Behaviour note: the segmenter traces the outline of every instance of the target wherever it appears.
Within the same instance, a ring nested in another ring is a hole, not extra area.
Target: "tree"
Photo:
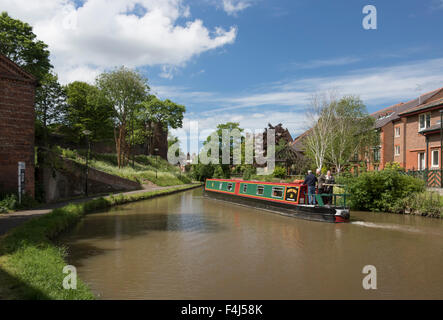
[[[318,168],[322,169],[329,148],[332,141],[331,128],[333,128],[335,107],[337,103],[335,96],[331,93],[328,95],[315,95],[312,100],[311,104],[311,108],[307,113],[307,118],[311,125],[311,128],[308,135],[304,138],[304,145],[307,155],[312,158]]]
[[[98,77],[96,82],[98,87],[106,97],[110,103],[113,109],[114,121],[114,137],[116,146],[118,166],[121,167],[125,164],[125,154],[128,160],[129,154],[128,145],[126,141],[127,127],[134,118],[137,109],[143,100],[144,101],[150,89],[147,83],[147,79],[143,78],[139,73],[123,67],[113,71],[103,73]]]
[[[186,110],[185,106],[177,104],[168,99],[163,101],[152,95],[141,104],[138,114],[135,118],[139,118],[144,129],[142,132],[143,137],[147,142],[147,150],[149,154],[152,154],[154,142],[153,142],[155,135],[161,135],[167,137],[168,135],[168,128],[176,129],[182,127],[183,123],[184,114]],[[160,150],[164,157],[166,156],[167,150]]]
[[[339,176],[343,167],[348,164],[354,155],[373,145],[374,137],[374,130],[372,130],[374,125],[374,120],[367,112],[366,107],[358,97],[352,96],[345,96],[336,104],[334,104],[333,113],[333,123],[330,129],[331,140],[330,145],[327,151],[327,155],[331,162],[335,167]]]
[[[4,55],[14,62],[26,71],[34,76],[38,81],[42,81],[52,68],[50,63],[48,47],[44,42],[38,40],[30,25],[19,20],[16,20],[10,17],[6,12],[2,12],[0,16],[0,53]]]
[[[71,139],[76,141],[83,136],[83,131],[88,130],[92,132],[90,139],[96,141],[106,139],[112,137],[113,127],[112,119],[113,115],[113,109],[109,107],[109,102],[103,94],[97,87],[84,82],[77,81],[67,85],[65,88],[67,96],[67,123],[70,133]]]
[[[57,122],[61,122],[64,118],[66,110],[66,94],[64,88],[59,84],[57,75],[49,73],[42,78],[41,85],[36,91],[36,118],[43,128],[43,144],[47,146],[48,126]]]

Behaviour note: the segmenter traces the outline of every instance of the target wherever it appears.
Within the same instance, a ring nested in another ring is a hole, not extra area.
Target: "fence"
[[[427,187],[442,188],[443,188],[443,179],[442,181],[443,174],[443,170],[439,169],[435,170],[424,170],[418,171],[410,170],[405,173],[407,174],[414,177],[419,178],[425,181]]]

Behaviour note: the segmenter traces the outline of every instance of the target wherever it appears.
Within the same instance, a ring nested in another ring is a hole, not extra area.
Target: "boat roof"
[[[218,179],[212,178],[206,180],[213,181],[233,182],[236,183],[238,182],[243,183],[250,183],[266,185],[271,185],[290,186],[298,186],[303,185],[303,183],[299,183],[291,182],[293,183],[279,182],[268,182],[253,180],[243,180],[225,179]]]

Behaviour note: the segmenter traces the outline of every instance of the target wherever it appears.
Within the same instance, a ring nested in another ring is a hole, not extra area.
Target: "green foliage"
[[[39,86],[36,91],[36,102],[35,104],[37,121],[41,123],[45,131],[47,126],[51,124],[63,121],[66,110],[66,93],[63,87],[59,84],[57,75],[49,73],[43,77]]]
[[[439,218],[443,218],[443,196],[441,196],[435,192],[417,192],[403,199],[395,209],[394,212],[401,213],[407,213],[419,215]]]
[[[122,67],[110,72],[103,73],[97,78],[96,83],[101,92],[106,98],[113,113],[114,125],[116,132],[115,141],[119,168],[124,166],[129,155],[125,154],[129,149],[127,146],[127,127],[135,121],[135,116],[141,104],[146,98],[150,89],[145,78],[138,72]]]
[[[19,20],[16,20],[10,17],[5,11],[0,14],[0,53],[4,55],[24,69],[26,71],[31,74],[39,81],[43,80],[46,75],[48,74],[52,67],[50,63],[48,47],[44,42],[38,40],[30,25]]]
[[[424,190],[424,181],[414,178],[404,174],[397,170],[386,169],[381,171],[374,171],[366,172],[355,178],[343,178],[338,179],[338,183],[347,185],[347,191],[351,196],[352,208],[356,210],[383,211],[391,212],[399,206],[400,201],[405,198],[416,192],[420,192]]]
[[[217,165],[215,168],[213,176],[213,178],[220,179],[226,178],[225,177],[225,175],[223,169],[220,165]]]
[[[92,132],[89,140],[96,141],[113,138],[113,121],[112,123],[113,110],[110,106],[109,102],[103,94],[97,87],[84,82],[75,81],[66,86],[67,102],[67,113],[66,117],[67,121],[65,130],[70,141],[77,142],[84,136],[83,131],[88,130]]]
[[[193,167],[191,171],[191,174],[194,180],[203,182],[207,179],[208,179],[212,178],[214,174],[215,166],[211,164],[206,165],[199,163],[200,164],[193,165]]]
[[[18,200],[16,195],[7,195],[2,199],[0,201],[0,213],[6,213],[11,210],[14,210],[16,207]]]
[[[395,162],[387,162],[384,167],[385,169],[397,171],[404,172],[405,170],[399,163]]]
[[[251,165],[245,165],[243,171],[243,180],[251,180],[252,176],[256,174],[256,168]]]
[[[12,275],[6,279],[0,279],[2,284],[8,286],[8,298],[25,299],[33,300],[37,299],[76,300],[95,299],[94,295],[80,278],[77,282],[77,290],[65,290],[62,285],[65,275],[62,271],[67,264],[65,260],[67,253],[66,248],[56,246],[52,241],[62,232],[79,221],[84,215],[102,209],[130,202],[149,199],[156,196],[169,194],[190,189],[197,185],[172,188],[138,194],[113,196],[102,198],[79,204],[70,204],[62,208],[56,209],[46,215],[29,221],[10,232],[0,243],[0,256],[1,254],[0,267],[6,272],[0,272],[0,276],[6,273]]]
[[[276,167],[275,167],[274,171],[273,176],[277,178],[282,178],[286,177],[287,173],[285,168],[284,167],[280,167],[278,166]]]

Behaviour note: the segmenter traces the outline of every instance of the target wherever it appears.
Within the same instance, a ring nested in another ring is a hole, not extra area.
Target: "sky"
[[[359,95],[370,112],[414,98],[420,94],[443,87],[443,0],[214,0],[0,0],[0,11],[6,11],[13,17],[27,22],[33,26],[38,38],[49,45],[52,62],[61,82],[65,84],[77,80],[92,82],[98,74],[122,65],[139,70],[148,78],[152,92],[163,99],[167,98],[186,106],[185,129],[193,121],[198,121],[199,129],[214,129],[217,124],[230,121],[239,122],[241,127],[253,130],[282,123],[295,138],[309,127],[305,114],[313,95],[333,90],[341,95]],[[363,7],[373,5],[377,11],[377,29],[363,29]]]

